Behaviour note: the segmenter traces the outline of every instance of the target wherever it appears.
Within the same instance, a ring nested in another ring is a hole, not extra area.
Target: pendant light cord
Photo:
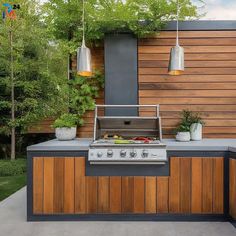
[[[85,4],[84,0],[82,0],[83,4],[82,20],[83,28],[83,35],[82,46],[85,46]]]
[[[175,33],[177,33],[176,38],[176,45],[179,46],[179,0],[177,0],[177,20],[176,24],[177,28],[177,32]]]

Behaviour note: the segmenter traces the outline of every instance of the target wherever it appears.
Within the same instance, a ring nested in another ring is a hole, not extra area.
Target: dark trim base
[[[196,221],[200,222],[202,221],[221,222],[225,222],[229,221],[228,217],[224,215],[210,214],[154,214],[85,214],[83,215],[33,215],[28,217],[27,220],[30,221],[177,221],[175,222],[182,221],[194,222]]]

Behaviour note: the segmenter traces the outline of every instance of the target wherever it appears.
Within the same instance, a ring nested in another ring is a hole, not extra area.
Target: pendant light
[[[169,63],[168,72],[170,75],[181,75],[184,71],[184,48],[180,46],[179,45],[179,0],[177,0],[177,27],[176,42],[176,46],[171,48],[170,55]]]
[[[85,44],[85,7],[84,0],[83,1],[83,13],[82,17],[83,31],[83,35],[82,44],[80,48],[78,48],[77,53],[77,74],[81,76],[89,77],[92,76],[91,56],[91,54],[90,50]]]

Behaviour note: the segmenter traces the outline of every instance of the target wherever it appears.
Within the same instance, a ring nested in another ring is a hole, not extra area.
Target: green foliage
[[[69,81],[68,87],[69,97],[69,102],[68,106],[71,112],[78,115],[80,119],[80,122],[83,122],[82,118],[86,111],[91,110],[93,110],[95,106],[95,98],[99,98],[99,92],[104,86],[104,77],[102,73],[98,71],[96,71],[93,75],[92,77],[84,77],[77,75],[76,74],[73,80]]]
[[[139,37],[143,37],[149,34],[155,33],[162,29],[168,21],[176,19],[176,1],[172,0],[101,0],[86,0],[85,5],[86,40],[91,42],[95,42],[104,38],[105,33],[110,32],[114,32],[125,31],[132,32]],[[62,0],[50,0],[44,4],[45,19],[54,35],[56,39],[62,40],[68,48],[69,52],[73,53],[80,44],[82,37],[82,24],[81,20],[82,16],[82,0],[76,0],[64,1]],[[189,0],[180,0],[180,20],[193,19],[198,18],[197,7]]]
[[[13,161],[5,160],[0,160],[0,177],[5,176],[11,176],[20,175],[26,173],[26,159],[18,159]]]
[[[203,125],[205,124],[205,123],[199,114],[200,113],[193,113],[191,117],[191,124],[195,123],[199,123]]]
[[[204,124],[204,123],[202,119],[199,114],[200,113],[194,113],[193,111],[187,110],[183,110],[181,113],[181,120],[176,130],[176,132],[189,132],[190,130],[190,126],[194,123],[199,123]]]
[[[79,121],[78,118],[79,117],[75,114],[66,113],[62,115],[57,119],[56,119],[53,125],[53,128],[69,128],[76,127]]]
[[[23,133],[35,122],[57,114],[61,111],[61,105],[64,101],[64,97],[61,96],[60,89],[65,83],[67,75],[67,56],[63,52],[60,42],[56,43],[52,43],[52,37],[42,21],[37,1],[23,0],[16,2],[21,5],[21,9],[17,11],[17,19],[13,21],[9,19],[0,22],[0,39],[1,43],[0,66],[0,134],[10,135],[11,128],[15,127],[18,134]],[[12,31],[13,39],[13,65],[14,75],[15,97],[14,101],[16,118],[15,122],[11,122],[11,88],[12,84],[10,78],[10,70],[11,66],[10,55],[10,44],[9,35]]]

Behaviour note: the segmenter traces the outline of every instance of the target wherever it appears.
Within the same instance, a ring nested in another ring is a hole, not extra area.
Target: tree
[[[87,0],[85,3],[86,13],[85,17],[86,25],[86,35],[87,41],[94,42],[103,38],[106,32],[113,31],[128,30],[140,37],[157,32],[163,28],[167,22],[176,18],[176,0],[106,0]],[[66,1],[62,0],[50,0],[44,4],[45,18],[51,30],[56,38],[61,40],[66,43],[71,51],[74,52],[81,42],[82,36],[82,25],[81,21],[82,9],[82,0],[70,0]],[[196,6],[189,0],[180,0],[180,19],[195,19],[199,17]]]
[[[16,11],[16,18],[14,21],[7,17],[0,25],[0,47],[1,47],[0,62],[0,133],[7,135],[11,135],[11,159],[15,159],[16,135],[24,133],[28,128],[33,123],[46,117],[57,114],[62,109],[66,109],[63,106],[65,97],[62,97],[60,89],[62,89],[65,83],[66,73],[66,59],[59,49],[59,46],[51,42],[48,36],[48,32],[44,24],[40,19],[38,5],[37,1],[25,0],[20,0],[17,2],[22,7]]]

